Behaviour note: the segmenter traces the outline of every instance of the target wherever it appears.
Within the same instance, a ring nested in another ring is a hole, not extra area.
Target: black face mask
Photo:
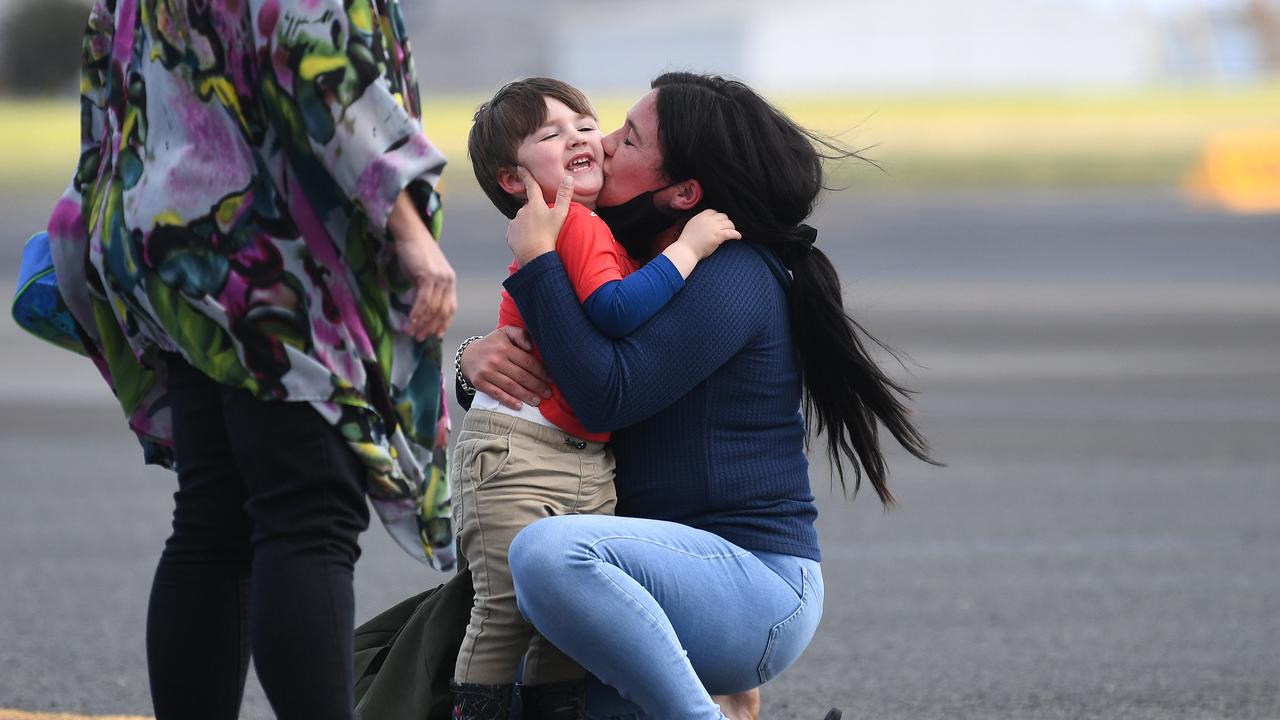
[[[672,183],[666,186],[642,193],[619,205],[608,207],[597,206],[596,214],[605,221],[615,238],[633,259],[643,260],[651,258],[653,241],[658,234],[675,224],[681,215],[657,208],[653,201],[654,195],[676,184]]]

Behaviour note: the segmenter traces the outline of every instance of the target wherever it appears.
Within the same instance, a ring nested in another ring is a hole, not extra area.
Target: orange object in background
[[[1191,192],[1199,199],[1217,204],[1233,211],[1245,213],[1280,212],[1280,129],[1230,131],[1219,133],[1206,144],[1201,164],[1189,183]]]

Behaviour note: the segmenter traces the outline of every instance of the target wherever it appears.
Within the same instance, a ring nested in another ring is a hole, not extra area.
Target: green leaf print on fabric
[[[257,395],[261,393],[258,383],[244,370],[235,351],[234,343],[226,331],[186,302],[179,291],[157,278],[147,281],[147,296],[151,303],[152,315],[179,347],[183,348],[189,362],[217,382],[235,387],[241,387]]]
[[[144,398],[149,394],[155,381],[155,373],[139,364],[124,336],[118,327],[110,304],[104,300],[93,298],[92,307],[100,332],[102,356],[110,368],[113,389],[126,416],[132,416],[139,408]]]

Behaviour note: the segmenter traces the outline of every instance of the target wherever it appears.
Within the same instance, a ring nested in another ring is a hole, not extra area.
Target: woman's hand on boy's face
[[[536,407],[543,398],[551,397],[551,379],[542,365],[533,354],[533,342],[527,331],[521,328],[506,326],[497,329],[484,338],[468,344],[461,358],[460,367],[463,375],[473,386],[489,395],[505,406],[519,411],[522,402]]]
[[[554,208],[547,208],[543,200],[542,190],[531,174],[524,167],[516,167],[517,175],[525,187],[527,201],[509,225],[507,233],[507,242],[515,257],[517,264],[522,267],[533,259],[545,253],[555,250],[556,240],[565,221],[573,195],[573,177],[566,174],[558,189]]]

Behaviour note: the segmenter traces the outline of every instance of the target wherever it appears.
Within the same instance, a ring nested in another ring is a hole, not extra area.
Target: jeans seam
[[[799,601],[799,606],[788,616],[771,628],[764,653],[757,667],[757,673],[761,683],[767,682],[771,678],[766,677],[769,662],[773,654],[778,636],[790,625],[798,619],[806,609],[811,599],[812,593],[817,591],[810,584],[809,576],[806,571],[802,577],[801,594]]]
[[[711,560],[735,558],[750,555],[750,551],[744,551],[732,553],[708,555],[691,552],[656,541],[649,538],[621,535],[614,535],[598,538],[591,542],[588,547],[594,555],[596,546],[604,542],[612,540],[627,540],[649,544],[690,557],[706,560]]]
[[[601,576],[627,600],[645,615],[649,620],[652,627],[656,630],[663,631],[662,623],[646,608],[601,568],[602,565],[614,565],[592,554],[592,569]],[[677,646],[677,650],[683,651],[683,649]],[[661,636],[666,637],[665,630]]]

